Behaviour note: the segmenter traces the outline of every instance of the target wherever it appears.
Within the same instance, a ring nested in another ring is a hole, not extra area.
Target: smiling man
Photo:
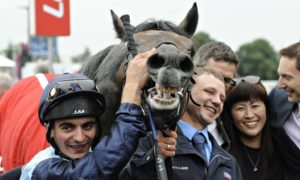
[[[200,67],[211,68],[221,73],[224,79],[226,94],[232,85],[232,80],[236,74],[239,63],[239,59],[230,46],[223,42],[217,41],[212,41],[207,43],[206,43],[199,48],[196,53],[193,59],[195,67]],[[212,134],[220,146],[225,150],[229,150],[230,144],[230,140],[227,133],[224,127],[223,128],[222,113],[221,116],[218,118],[211,124],[208,127],[209,132]]]
[[[275,140],[275,144],[278,145],[278,149],[280,150],[283,161],[283,165],[285,172],[285,179],[300,179],[300,110],[300,46],[300,42],[298,42],[280,50],[280,59],[278,69],[279,78],[278,83],[278,88],[273,89],[270,94],[271,108],[271,126],[273,129],[272,136],[273,134]]]
[[[223,105],[226,97],[224,81],[222,75],[217,71],[212,69],[196,68],[195,70],[196,74],[193,78],[194,82],[191,87],[191,92],[190,99],[187,105],[187,109],[182,117],[178,122],[177,127],[177,141],[175,155],[168,156],[172,158],[172,175],[173,179],[180,180],[217,179],[230,179],[237,180],[242,179],[240,169],[234,157],[233,157],[219,146],[213,136],[208,132],[207,127],[209,124],[213,123],[223,110]],[[137,179],[150,180],[156,180],[157,176],[155,173],[155,161],[153,157],[153,149],[147,150],[149,145],[149,139],[144,139],[140,142],[139,147],[122,175],[122,180],[133,180]],[[167,150],[174,150],[174,145],[168,146],[170,143],[165,140],[160,140],[165,142],[165,146]]]
[[[56,141],[56,143],[62,153],[69,157],[73,159],[78,159],[86,155],[92,145],[97,133],[96,127],[97,123],[97,121],[95,117],[78,117],[80,118],[64,119],[58,120],[54,124],[52,136]]]

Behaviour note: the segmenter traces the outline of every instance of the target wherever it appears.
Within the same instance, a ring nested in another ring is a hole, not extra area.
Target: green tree
[[[7,47],[7,48],[3,50],[5,56],[10,59],[13,59],[14,48],[15,49],[17,48],[10,42]]]
[[[21,44],[21,55],[20,53],[21,59],[21,67],[25,65],[27,62],[31,62],[32,61],[32,57],[29,52],[29,48],[27,44]]]
[[[20,56],[20,63],[21,67],[25,65],[26,62],[30,62],[32,61],[32,57],[29,52],[29,49],[27,44],[21,43],[17,45],[15,44],[9,43],[6,49],[3,50],[4,53],[7,58],[12,59],[14,60],[16,55]]]
[[[208,34],[204,32],[197,32],[192,38],[195,43],[197,47],[198,48],[204,44],[213,40],[209,35],[210,34]]]
[[[277,71],[278,61],[278,56],[277,54],[267,40],[263,39],[257,39],[252,42],[241,45],[237,52],[237,54],[241,61],[238,70],[238,74],[242,76],[249,75],[257,75],[261,77],[261,79],[268,80],[278,79]]]
[[[20,57],[21,68],[25,63],[28,62],[32,61],[32,57],[29,52],[28,45],[26,44],[21,43],[18,45],[10,43],[9,43],[6,49],[3,50],[4,53],[7,58],[15,60],[13,59],[17,58],[14,56],[19,55]]]

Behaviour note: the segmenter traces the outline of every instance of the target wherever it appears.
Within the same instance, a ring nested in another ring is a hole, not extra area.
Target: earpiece
[[[192,98],[191,92],[190,94],[190,98],[194,105],[195,104],[197,106],[201,107],[203,105],[196,103],[198,102],[194,102],[196,101]]]

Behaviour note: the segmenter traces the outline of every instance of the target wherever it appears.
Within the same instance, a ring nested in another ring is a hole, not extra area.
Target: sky
[[[71,36],[62,36],[58,38],[58,49],[61,59],[65,62],[70,62],[70,58],[83,52],[85,48],[89,48],[92,54],[96,53],[107,46],[120,42],[116,37],[111,18],[110,10],[112,10],[118,15],[129,14],[131,19],[131,24],[136,25],[150,18],[154,18],[160,20],[168,20],[178,25],[192,6],[196,1],[199,12],[199,20],[196,32],[202,31],[207,33],[215,40],[222,41],[231,46],[233,50],[237,50],[240,45],[251,42],[258,38],[263,38],[269,41],[276,51],[295,42],[300,40],[300,0],[146,0],[70,0]],[[0,0],[0,50],[5,49],[9,43],[17,44],[22,42],[26,44],[28,37],[28,29],[27,12],[24,7],[28,6],[28,0]]]

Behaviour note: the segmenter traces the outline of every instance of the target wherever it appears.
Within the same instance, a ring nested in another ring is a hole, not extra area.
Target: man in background
[[[278,88],[274,88],[270,93],[269,98],[270,96],[271,113],[270,122],[272,129],[272,134],[275,140],[275,144],[279,150],[281,154],[283,161],[283,165],[285,173],[285,179],[292,180],[300,179],[300,107],[300,42],[298,42],[280,50],[280,59],[278,69],[279,78],[278,81]]]
[[[222,42],[216,41],[211,41],[201,46],[196,53],[193,59],[194,64],[196,68],[199,67],[203,67],[215,69],[221,73],[224,79],[226,93],[228,92],[232,84],[232,79],[235,77],[239,63],[239,59],[232,49],[226,44]],[[222,146],[225,150],[229,150],[230,141],[228,136],[223,126],[222,119],[223,118],[219,117],[211,124],[208,127],[209,132],[212,134],[220,146]]]

